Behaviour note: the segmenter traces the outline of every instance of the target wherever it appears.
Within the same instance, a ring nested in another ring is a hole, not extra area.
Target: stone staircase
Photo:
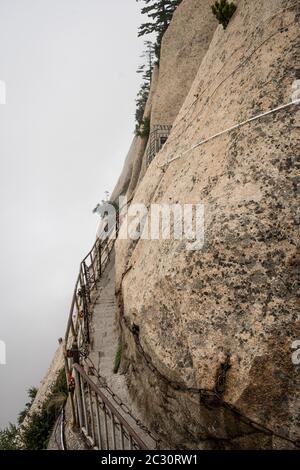
[[[114,237],[104,243],[98,238],[92,249],[80,264],[80,269],[75,288],[65,336],[65,367],[69,385],[69,398],[66,410],[66,418],[65,435],[72,422],[72,429],[79,429],[81,435],[89,447],[96,450],[105,449],[119,450],[142,449],[153,449],[157,447],[158,440],[141,421],[138,411],[133,404],[127,387],[125,375],[120,372],[113,373],[115,359],[119,344],[117,317],[117,305],[115,291],[115,270]],[[74,442],[69,446],[67,442],[67,448],[73,448]]]
[[[116,315],[117,307],[115,292],[115,273],[114,266],[115,262],[114,251],[112,251],[110,260],[100,281],[98,289],[99,295],[94,307],[91,323],[91,350],[87,364],[91,361],[98,373],[108,386],[128,407],[134,411],[135,415],[139,415],[132,402],[128,390],[124,374],[120,373],[113,373],[113,369],[115,358],[119,343],[118,332],[118,328]]]

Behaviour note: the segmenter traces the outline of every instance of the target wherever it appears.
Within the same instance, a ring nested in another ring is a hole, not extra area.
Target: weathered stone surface
[[[291,343],[300,338],[299,305],[297,298],[299,225],[297,181],[299,174],[298,141],[299,123],[299,109],[296,105],[251,123],[202,145],[166,166],[164,171],[157,166],[175,155],[180,155],[197,142],[252,116],[290,101],[299,57],[299,5],[293,1],[275,0],[267,2],[239,0],[238,8],[227,29],[217,28],[188,96],[175,122],[168,142],[149,167],[135,194],[133,202],[154,203],[203,203],[205,207],[205,245],[201,251],[186,251],[184,243],[177,241],[117,241],[116,248],[117,287],[120,295],[120,313],[124,319],[122,332],[130,387],[146,418],[175,448],[294,448],[299,439],[300,371],[291,361]]]
[[[217,22],[211,12],[211,0],[183,0],[174,15],[172,22],[164,36],[159,68],[154,67],[150,92],[143,117],[150,118],[152,130],[155,125],[172,125],[188,93],[217,26]],[[131,198],[140,182],[146,173],[147,165],[145,153],[147,142],[146,138],[136,137],[133,142],[123,168],[122,172],[111,199],[116,200],[121,194]]]
[[[210,43],[215,30],[218,24],[211,11],[212,0],[183,0],[175,12],[171,23],[163,38],[157,87],[153,100],[151,118],[151,127],[162,124],[167,125],[172,125],[190,89],[197,72]]]
[[[133,163],[136,156],[137,150],[137,146],[138,138],[135,136],[133,140],[128,153],[125,160],[121,174],[113,191],[111,197],[111,201],[117,201],[120,195],[125,195],[128,189],[130,182],[132,174],[133,168]]]

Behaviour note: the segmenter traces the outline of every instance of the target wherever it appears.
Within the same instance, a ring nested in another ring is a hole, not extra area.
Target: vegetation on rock
[[[18,426],[11,424],[0,432],[0,450],[39,450],[46,449],[56,420],[67,398],[68,393],[66,379],[64,370],[61,370],[54,385],[47,399],[38,412],[34,412],[28,416],[28,414],[37,392],[37,388],[30,388],[28,391],[30,402],[26,404],[25,409],[19,415],[18,422]],[[25,417],[28,417],[28,422],[23,424]]]
[[[156,38],[154,43],[150,41],[145,41],[145,51],[142,56],[146,62],[138,68],[137,73],[142,73],[142,84],[137,96],[136,103],[136,127],[135,132],[137,136],[144,137],[148,137],[150,129],[150,123],[144,119],[144,113],[150,90],[152,74],[154,65],[159,63],[162,39],[172,19],[175,10],[182,0],[135,0],[142,1],[147,5],[142,8],[141,13],[149,18],[150,21],[142,24],[139,29],[138,36],[143,36],[149,34],[156,34]]]
[[[6,428],[0,431],[0,450],[18,450],[17,439],[18,427],[11,423],[6,427]]]
[[[146,137],[148,124],[144,118],[144,114],[146,105],[150,90],[151,84],[152,75],[154,63],[154,44],[150,41],[145,41],[145,50],[141,57],[145,60],[144,64],[140,65],[136,73],[142,74],[142,79],[143,81],[136,100],[136,112],[135,116],[136,122],[136,127],[135,132],[137,136]],[[150,128],[150,121],[149,123],[149,130]]]
[[[117,350],[116,353],[114,362],[113,371],[114,374],[118,373],[118,372],[120,365],[122,354],[122,347],[123,346],[119,345]]]
[[[232,2],[229,3],[227,0],[219,0],[221,1],[216,1],[214,5],[212,7],[212,11],[218,20],[220,24],[222,24],[223,28],[226,29],[232,16],[238,7]]]
[[[136,129],[136,135],[141,137],[144,138],[148,138],[150,133],[150,119],[148,118],[143,118],[141,122],[139,124]]]
[[[142,24],[139,29],[138,36],[142,36],[148,34],[156,33],[157,36],[154,48],[156,57],[159,62],[161,48],[161,44],[163,36],[167,29],[172,19],[175,10],[182,0],[136,0],[138,1],[142,1],[147,5],[141,9],[141,14],[146,15],[151,20],[147,22]]]
[[[24,410],[21,411],[18,416],[18,424],[21,425],[27,415],[36,396],[38,390],[36,387],[32,387],[30,388],[29,388],[27,393],[30,400],[25,405],[25,406]]]

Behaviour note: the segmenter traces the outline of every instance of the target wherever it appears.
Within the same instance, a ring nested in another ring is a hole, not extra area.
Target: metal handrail
[[[81,262],[72,298],[64,341],[65,370],[69,388],[69,394],[71,405],[73,424],[78,426],[78,414],[76,411],[77,404],[74,399],[74,391],[73,387],[74,379],[72,375],[72,366],[74,361],[79,361],[79,354],[87,355],[89,351],[90,341],[90,320],[96,299],[95,292],[97,289],[97,284],[109,260],[110,254],[114,246],[115,239],[118,234],[118,214],[117,212],[116,223],[108,233],[104,232],[100,236],[106,235],[106,239],[102,240],[98,237],[89,252]],[[74,351],[76,351],[76,357],[74,357]]]
[[[143,450],[148,449],[147,445],[125,418],[121,414],[116,407],[102,391],[89,377],[81,366],[75,363],[72,368],[75,370],[75,380],[76,384],[75,389],[76,401],[78,406],[78,410],[80,426],[92,446],[97,449],[124,450],[127,442],[129,449],[134,449]]]
[[[109,259],[109,257],[114,245],[115,236],[111,238],[111,235],[117,235],[118,229],[118,222],[115,227],[112,227],[110,231],[106,234],[107,238],[103,241],[98,237],[92,248],[80,263],[79,273],[77,277],[73,294],[65,335],[65,344],[67,349],[70,348],[73,342],[82,340],[84,338],[78,338],[83,332],[83,325],[81,320],[87,320],[93,303],[91,296],[96,288],[96,285],[101,276],[104,269]],[[83,342],[88,343],[88,338],[85,338]],[[78,344],[79,350],[83,344]],[[86,334],[88,337],[88,330]]]
[[[111,228],[108,233],[104,231],[96,240],[92,248],[80,263],[79,273],[76,280],[66,329],[64,346],[65,352],[65,369],[68,382],[73,424],[79,427],[89,443],[95,449],[127,449],[145,449],[149,448],[137,432],[123,416],[111,400],[88,376],[79,363],[81,357],[87,357],[89,352],[90,340],[89,324],[96,299],[95,291],[97,291],[98,283],[109,260],[119,228],[118,215],[117,212],[116,225]],[[105,241],[100,238],[103,234],[107,235]]]
[[[145,151],[146,155],[146,159],[147,165],[149,165],[158,152],[159,152],[168,138],[171,131],[172,127],[171,125],[155,125],[149,135],[147,147]],[[164,139],[164,143],[162,143],[162,139]]]

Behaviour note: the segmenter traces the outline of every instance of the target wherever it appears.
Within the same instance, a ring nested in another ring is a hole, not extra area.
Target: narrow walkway
[[[96,301],[90,325],[91,343],[91,350],[88,361],[86,362],[87,368],[92,362],[98,374],[105,379],[105,383],[129,409],[135,418],[141,420],[138,411],[134,405],[129,394],[124,374],[113,372],[115,358],[118,347],[118,328],[116,315],[117,311],[117,305],[115,293],[115,256],[113,249],[110,260],[99,282],[98,291],[98,297]],[[138,427],[133,419],[126,413],[126,419],[149,446],[149,448],[155,448],[154,441]],[[99,385],[97,378],[90,377]],[[105,393],[107,389],[101,387]],[[125,414],[123,408],[121,413]]]
[[[88,450],[88,447],[81,434],[76,428],[73,428],[72,421],[72,416],[70,400],[68,398],[65,408],[65,419],[63,425],[63,434],[65,449],[63,450]],[[60,414],[54,426],[48,445],[47,450],[57,450],[62,451],[62,414]]]
[[[114,252],[112,252],[110,260],[99,282],[97,294],[98,298],[95,304],[90,326],[91,340],[91,350],[90,357],[99,374],[107,380],[108,385],[114,375],[112,371],[115,356],[118,345],[118,334],[116,320],[116,311],[117,307],[115,293]]]

